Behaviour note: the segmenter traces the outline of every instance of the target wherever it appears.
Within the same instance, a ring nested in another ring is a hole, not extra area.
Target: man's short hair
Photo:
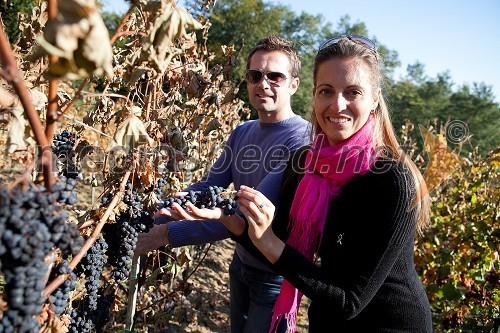
[[[292,42],[284,38],[277,36],[273,35],[262,39],[257,42],[250,52],[247,58],[247,70],[249,69],[251,58],[253,54],[259,51],[267,51],[265,52],[279,51],[285,53],[289,59],[291,66],[291,73],[292,77],[298,77],[300,72],[301,66],[301,62],[297,50],[294,46]]]

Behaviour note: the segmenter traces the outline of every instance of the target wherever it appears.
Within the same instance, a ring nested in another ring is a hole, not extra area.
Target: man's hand
[[[183,209],[180,205],[175,202],[171,204],[171,208],[163,208],[156,212],[154,216],[167,216],[171,217],[176,220],[195,220],[220,219],[223,214],[221,209],[217,207],[213,209],[205,208],[198,208],[190,202],[186,203],[188,210]]]
[[[134,254],[136,256],[155,250],[170,243],[168,237],[168,223],[164,224],[156,224],[150,229],[148,233],[139,233],[138,238],[137,245]]]

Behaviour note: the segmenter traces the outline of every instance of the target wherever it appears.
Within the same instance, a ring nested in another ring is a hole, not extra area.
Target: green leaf
[[[477,197],[476,193],[474,193],[471,198],[471,203],[474,204],[477,202]]]
[[[443,297],[448,300],[457,300],[461,298],[462,297],[462,293],[450,283],[447,283],[442,287]]]
[[[157,281],[158,277],[159,274],[163,273],[169,269],[169,266],[171,266],[171,264],[167,264],[156,269],[153,273],[148,276],[145,282],[145,287],[154,286],[156,281]]]

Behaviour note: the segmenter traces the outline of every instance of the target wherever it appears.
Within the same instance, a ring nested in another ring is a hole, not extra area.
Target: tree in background
[[[457,124],[461,122],[464,133],[459,133],[463,140],[465,151],[470,152],[477,146],[481,154],[486,154],[497,147],[500,140],[500,135],[498,129],[500,125],[500,106],[494,102],[495,97],[492,92],[491,88],[483,83],[475,83],[471,85],[464,84],[454,91],[454,84],[448,72],[439,73],[435,79],[425,76],[425,66],[418,62],[413,65],[409,65],[407,69],[407,76],[401,81],[392,81],[389,86],[389,93],[388,98],[392,112],[392,117],[396,128],[401,128],[407,120],[411,120],[414,124],[420,124],[426,127],[436,120],[442,123],[451,121]],[[423,143],[420,137],[419,146]],[[454,144],[458,142],[450,142]]]
[[[313,82],[312,72],[314,57],[319,45],[329,37],[344,34],[369,36],[368,31],[364,23],[360,22],[351,23],[351,18],[347,15],[341,18],[336,29],[321,15],[312,15],[305,12],[297,14],[289,6],[256,0],[225,0],[217,1],[213,7],[205,6],[205,0],[187,0],[186,5],[195,16],[203,16],[209,18],[211,25],[207,40],[207,46],[217,59],[217,54],[221,54],[221,45],[234,45],[237,51],[238,57],[235,61],[234,81],[240,83],[244,82],[244,74],[246,62],[245,56],[259,39],[272,34],[278,35],[293,41],[301,56],[302,66],[300,87],[292,100],[294,111],[307,118],[311,107]],[[397,52],[390,50],[382,44],[378,51],[386,58],[385,65],[385,73],[390,76],[400,64]],[[247,101],[248,97],[245,89],[240,89],[238,95],[242,100]]]
[[[5,26],[5,30],[10,42],[12,43],[18,38],[20,33],[19,24],[19,14],[25,14],[31,11],[38,1],[35,0],[0,0],[0,12],[2,21]]]

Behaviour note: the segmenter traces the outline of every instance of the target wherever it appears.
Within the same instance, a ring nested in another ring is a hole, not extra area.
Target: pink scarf
[[[341,187],[359,175],[367,173],[371,167],[375,158],[373,146],[373,120],[371,115],[367,122],[361,129],[348,139],[334,146],[330,146],[324,133],[320,133],[316,138],[306,156],[306,173],[298,185],[291,208],[290,217],[293,226],[287,243],[312,261],[321,241],[323,231],[330,204],[341,193]],[[279,296],[274,307],[270,332],[275,331],[282,315],[285,315],[287,322],[287,333],[295,333],[296,317],[302,295],[296,288],[284,279]]]

